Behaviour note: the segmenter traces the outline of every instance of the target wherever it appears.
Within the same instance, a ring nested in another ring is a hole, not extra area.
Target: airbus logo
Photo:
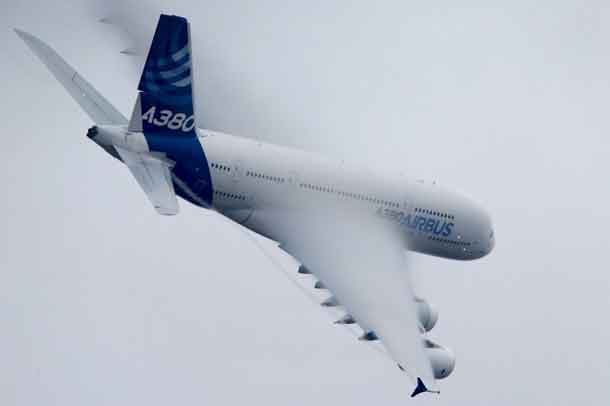
[[[433,218],[421,215],[406,214],[403,212],[385,208],[386,209],[379,208],[378,212],[381,216],[393,219],[401,225],[412,230],[416,230],[424,233],[428,233],[440,236],[447,237],[451,235],[454,224],[453,222],[448,222]]]

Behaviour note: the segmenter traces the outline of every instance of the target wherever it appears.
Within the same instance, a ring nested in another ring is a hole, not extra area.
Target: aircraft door
[[[234,205],[225,210],[225,214],[229,217],[241,224],[245,224],[252,214],[254,205],[253,196],[247,183],[247,170],[245,165],[241,159],[235,159],[232,164],[232,177],[233,187],[235,194],[243,198],[236,200]]]

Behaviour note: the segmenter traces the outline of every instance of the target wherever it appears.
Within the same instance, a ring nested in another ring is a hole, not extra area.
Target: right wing
[[[164,215],[173,215],[177,214],[179,210],[176,195],[174,189],[170,170],[174,163],[167,160],[148,153],[136,153],[117,146],[114,147],[139,184],[158,213]]]
[[[420,329],[405,259],[403,240],[398,230],[392,226],[379,220],[332,210],[316,210],[295,212],[275,210],[260,210],[255,212],[254,217],[263,224],[273,224],[273,237],[280,243],[280,247],[298,260],[332,293],[333,297],[364,330],[363,340],[373,340],[379,338],[399,367],[409,375],[417,385],[412,396],[424,392],[438,392],[437,383],[433,375],[431,364],[424,349],[424,341]]]
[[[123,125],[127,124],[127,119],[117,110],[83,78],[61,57],[49,46],[34,36],[21,30],[15,29],[17,34],[49,69],[49,70],[94,122],[99,125]]]

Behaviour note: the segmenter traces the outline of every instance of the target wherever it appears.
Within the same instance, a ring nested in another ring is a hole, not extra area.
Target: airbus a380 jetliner
[[[317,288],[326,289],[333,294],[323,305],[338,306],[345,311],[338,324],[356,324],[362,328],[362,341],[380,340],[400,369],[408,374],[417,385],[411,396],[424,392],[438,392],[437,380],[448,376],[454,368],[455,358],[452,352],[424,337],[437,321],[437,313],[427,302],[416,297],[411,288],[404,253],[409,250],[446,258],[464,260],[480,258],[488,254],[495,244],[490,218],[484,209],[461,195],[432,183],[411,180],[401,175],[391,176],[296,150],[198,128],[193,106],[191,54],[188,21],[181,17],[161,14],[140,81],[134,110],[129,121],[45,43],[29,34],[15,30],[95,123],[86,134],[89,138],[127,166],[156,210],[162,215],[176,215],[179,209],[176,195],[199,207],[215,210],[246,227],[275,241],[301,264],[299,272],[315,275]]]

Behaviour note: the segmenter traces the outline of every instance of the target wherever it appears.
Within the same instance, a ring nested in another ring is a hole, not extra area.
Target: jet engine
[[[428,339],[424,339],[425,346],[425,350],[431,364],[434,376],[437,379],[442,379],[448,377],[454,369],[456,360],[455,356],[452,351],[435,343]]]
[[[417,313],[419,321],[421,325],[425,331],[430,331],[435,325],[438,320],[439,315],[437,310],[429,303],[423,299],[419,298],[416,298]]]

